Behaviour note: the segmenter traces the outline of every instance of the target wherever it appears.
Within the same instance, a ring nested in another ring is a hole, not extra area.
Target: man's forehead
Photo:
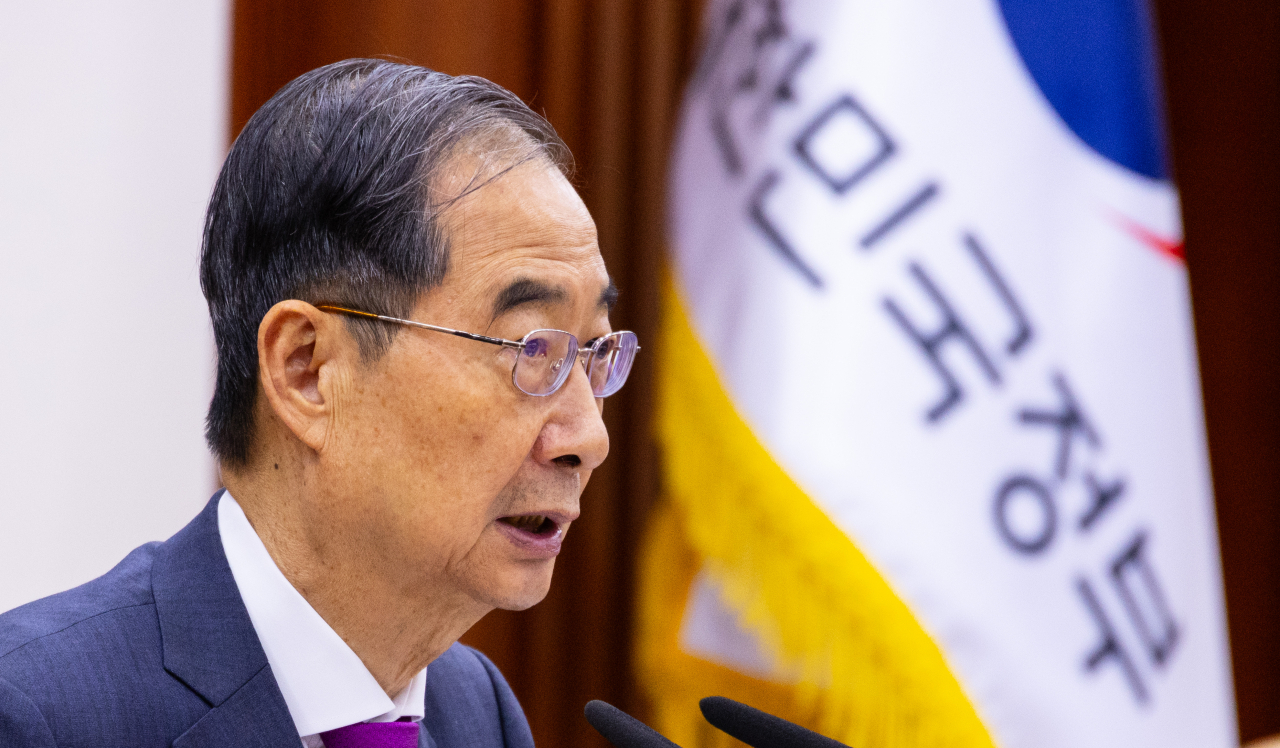
[[[541,159],[516,166],[455,202],[442,217],[448,240],[450,260],[446,283],[461,283],[471,287],[470,295],[480,294],[496,315],[525,304],[592,303],[604,299],[606,308],[616,295],[600,254],[594,222],[575,190],[553,165]]]
[[[500,235],[533,243],[545,237],[572,244],[595,244],[596,228],[589,212],[575,189],[557,167],[545,158],[539,157],[499,169],[484,167],[465,158],[458,159],[446,191],[457,196],[440,217],[454,239],[465,240]]]

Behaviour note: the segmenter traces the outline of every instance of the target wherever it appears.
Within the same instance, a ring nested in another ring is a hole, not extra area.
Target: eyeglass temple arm
[[[317,305],[319,309],[409,326],[440,332],[468,339],[511,348],[519,349],[523,347],[521,342],[486,336],[434,325],[356,310],[330,305]]]

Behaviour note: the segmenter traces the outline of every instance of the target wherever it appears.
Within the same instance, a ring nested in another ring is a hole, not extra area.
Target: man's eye
[[[587,346],[595,348],[595,358],[602,360],[608,359],[613,351],[615,346],[610,343],[597,345],[600,341],[604,341],[606,339],[602,336],[591,341]]]
[[[548,344],[546,340],[539,338],[534,338],[525,342],[523,353],[525,356],[532,357],[545,356],[548,349]]]

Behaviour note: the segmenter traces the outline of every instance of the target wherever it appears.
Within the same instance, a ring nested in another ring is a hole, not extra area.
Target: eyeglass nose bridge
[[[588,383],[590,387],[590,379],[592,362],[591,357],[595,352],[594,346],[589,348],[578,346],[577,352],[573,357],[582,367],[584,373],[588,378]],[[565,375],[559,375],[560,368],[571,358],[567,355],[552,364],[553,369],[558,375],[558,382],[546,395],[551,395],[563,388],[573,374],[571,366],[565,368],[569,369]]]
[[[588,347],[583,347],[579,346],[576,357],[578,361],[583,367],[586,372],[590,373],[592,357],[595,353],[597,348],[601,343],[598,339],[594,344]]]
[[[570,345],[577,349],[573,357],[581,365],[584,372],[587,376],[589,385],[592,383],[590,379],[593,363],[593,358],[598,347],[602,344],[603,338],[598,339],[588,346],[578,344],[576,336],[569,333]],[[560,379],[547,395],[553,394],[563,387],[572,375],[572,369]],[[553,371],[559,372],[560,368],[571,356],[568,355],[552,364]]]

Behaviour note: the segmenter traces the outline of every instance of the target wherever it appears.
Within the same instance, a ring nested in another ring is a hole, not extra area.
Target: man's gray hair
[[[524,161],[543,157],[567,175],[573,166],[569,152],[550,124],[504,88],[478,77],[454,77],[420,67],[378,60],[353,59],[318,68],[290,82],[253,115],[234,143],[216,183],[207,211],[200,271],[201,284],[210,310],[218,356],[216,385],[206,422],[206,437],[213,452],[226,465],[247,463],[254,438],[253,412],[258,378],[257,330],[265,314],[276,303],[290,298],[341,305],[390,316],[407,317],[422,294],[442,281],[449,265],[448,238],[441,229],[440,214],[452,202]],[[383,355],[398,327],[347,318],[366,361]],[[475,174],[464,188],[444,195],[436,187],[443,170],[462,152],[478,156]]]

